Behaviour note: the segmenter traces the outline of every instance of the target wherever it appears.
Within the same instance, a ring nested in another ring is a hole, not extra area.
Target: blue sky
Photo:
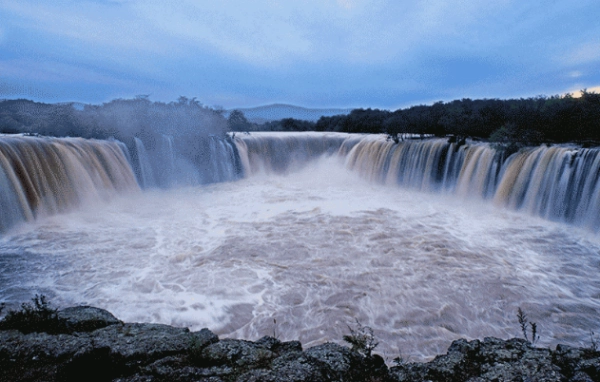
[[[287,103],[308,107],[367,107],[393,109],[416,104],[464,98],[505,98],[560,94],[586,88],[600,90],[600,4],[597,0],[514,0],[390,1],[380,0],[212,1],[104,0],[66,1],[0,0],[0,98],[26,98],[49,102],[79,101],[86,103],[101,103],[115,98],[149,94],[151,100],[174,101],[180,96],[197,97],[203,104],[228,108],[257,106],[273,103]]]

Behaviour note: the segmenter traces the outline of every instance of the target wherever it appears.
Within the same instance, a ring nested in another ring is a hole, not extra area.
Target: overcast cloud
[[[232,107],[256,106],[277,102],[313,107],[375,107],[392,109],[413,104],[461,98],[501,98],[556,94],[600,86],[600,4],[597,0],[565,1],[460,0],[448,1],[320,0],[288,1],[268,0],[248,1],[222,0],[218,2],[198,1],[119,0],[69,1],[0,0],[0,98],[23,97],[52,102],[71,101],[99,103],[119,97],[130,98],[139,94],[149,94],[152,100],[172,101],[181,95],[196,97],[205,104]]]

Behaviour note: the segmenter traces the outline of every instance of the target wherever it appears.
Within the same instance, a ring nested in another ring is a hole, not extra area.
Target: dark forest
[[[431,105],[418,105],[393,111],[374,109],[354,109],[349,114],[320,118],[317,123],[289,118],[258,124],[249,122],[240,110],[233,110],[226,119],[224,110],[204,106],[194,98],[181,97],[174,103],[151,102],[146,96],[139,96],[133,99],[118,99],[99,105],[85,105],[76,108],[74,103],[54,104],[40,103],[22,99],[16,100],[5,100],[0,102],[0,133],[26,133],[53,136],[75,136],[104,139],[111,137],[124,140],[132,135],[141,137],[158,133],[177,136],[186,135],[221,135],[228,131],[250,132],[255,131],[315,131],[361,133],[383,133],[395,139],[403,134],[423,134],[441,136],[469,137],[491,141],[501,145],[536,145],[542,143],[559,143],[572,142],[586,146],[596,146],[600,144],[600,94],[583,90],[581,97],[565,96],[542,96],[527,98],[502,100],[498,99],[464,99],[447,102],[437,102]]]

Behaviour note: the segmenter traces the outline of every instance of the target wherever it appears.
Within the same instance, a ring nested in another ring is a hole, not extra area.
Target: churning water
[[[248,176],[238,181],[172,189],[128,192],[60,214],[42,217],[30,223],[13,227],[0,238],[0,299],[15,307],[36,293],[46,294],[55,306],[87,304],[105,308],[124,321],[156,322],[199,329],[206,326],[222,337],[254,339],[273,334],[283,340],[299,339],[305,347],[328,341],[340,341],[357,322],[372,327],[380,344],[376,351],[390,360],[400,355],[416,362],[444,352],[451,341],[458,338],[509,337],[521,335],[515,312],[520,306],[538,326],[541,346],[562,343],[588,346],[590,330],[600,331],[600,241],[594,231],[509,210],[462,191],[446,178],[465,178],[465,170],[446,168],[439,184],[452,193],[429,188],[424,176],[408,179],[406,188],[383,178],[374,180],[372,166],[357,168],[358,140],[344,149],[341,137],[333,135],[334,145],[307,144],[292,160],[288,155],[296,150],[288,141],[285,161],[276,144],[262,142],[259,134],[236,141]]]

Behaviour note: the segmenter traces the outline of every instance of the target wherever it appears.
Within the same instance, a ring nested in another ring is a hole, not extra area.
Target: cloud
[[[0,71],[6,78],[19,78],[24,81],[39,82],[82,83],[93,84],[116,85],[122,85],[132,83],[128,80],[123,80],[107,72],[107,70],[97,70],[79,65],[53,61],[43,61],[28,59],[16,59],[12,60],[4,60],[0,61]]]
[[[581,90],[585,89],[589,92],[600,93],[600,85],[598,86],[586,87],[582,86],[578,87],[573,87],[572,90],[563,93],[571,93],[574,98],[578,98],[582,96],[582,92]]]
[[[345,9],[352,9],[353,5],[353,2],[350,0],[336,0],[337,4],[341,7]]]
[[[600,93],[600,85],[598,86],[594,86],[587,89],[588,92],[591,92]]]
[[[2,79],[55,82],[57,86],[79,80],[91,86],[99,84],[122,91],[139,88],[132,94],[150,93],[149,88],[169,95],[201,95],[208,103],[212,93],[218,99],[258,104],[272,100],[286,102],[297,99],[340,105],[344,103],[359,106],[365,101],[378,106],[408,101],[411,94],[417,99],[462,97],[485,91],[486,96],[517,96],[566,89],[577,83],[597,83],[594,66],[600,55],[598,36],[599,28],[588,22],[595,3],[591,0],[582,0],[577,4],[547,3],[537,0],[525,3],[514,0],[431,0],[420,2],[381,0],[273,0],[202,2],[194,0],[161,1],[157,0],[28,0],[12,1],[0,0],[0,44]],[[571,25],[581,25],[575,33]]]
[[[62,1],[43,3],[30,0],[23,0],[0,6],[23,21],[23,26],[36,29],[83,43],[124,51],[145,52],[157,55],[186,56],[186,49],[211,52],[249,63],[270,67],[301,60],[309,62],[349,60],[361,64],[375,63],[397,58],[428,47],[438,47],[443,44],[463,49],[464,45],[449,44],[453,39],[472,36],[470,28],[506,6],[502,1],[481,2],[473,0],[463,0],[453,4],[437,0],[413,3],[378,0],[307,0],[299,3],[276,0],[201,2],[186,0],[167,2],[155,0],[85,1],[76,2]]]
[[[600,42],[593,41],[589,42],[583,43],[576,47],[568,54],[564,57],[564,61],[569,64],[574,65],[594,63],[600,62]]]
[[[266,7],[264,3],[225,1],[217,3],[212,2],[200,5],[193,1],[182,1],[165,6],[165,2],[147,1],[136,5],[137,14],[153,27],[159,30],[162,35],[171,37],[184,44],[200,49],[207,47],[216,52],[237,59],[254,63],[267,64],[280,61],[288,57],[292,59],[298,56],[311,54],[311,41],[307,39],[294,21],[294,15],[289,13],[289,7],[285,6]]]
[[[164,51],[168,47],[158,39],[153,39],[152,32],[139,22],[133,14],[127,2],[113,3],[85,1],[76,4],[68,4],[64,1],[38,3],[34,1],[23,0],[23,1],[0,4],[0,9],[7,13],[11,13],[10,22],[20,27],[44,32],[62,39],[66,38],[87,45],[88,49],[100,47],[110,47],[114,49],[126,49],[136,51],[147,51],[158,54]],[[87,48],[83,44],[80,48]]]
[[[94,47],[113,61],[132,56],[136,53],[171,59],[189,56],[193,52],[221,56],[269,69],[285,70],[290,65],[303,62],[313,64],[351,63],[370,66],[395,60],[401,65],[438,49],[472,52],[481,46],[462,42],[488,32],[472,29],[487,23],[487,19],[507,7],[506,1],[489,1],[484,3],[474,0],[411,2],[396,2],[384,0],[306,0],[302,2],[275,0],[203,2],[184,0],[167,2],[156,0],[101,0],[40,2],[31,0],[23,1],[0,4],[0,10],[12,14],[10,22],[20,24],[21,28],[34,29],[75,42],[79,51],[91,51]]]

